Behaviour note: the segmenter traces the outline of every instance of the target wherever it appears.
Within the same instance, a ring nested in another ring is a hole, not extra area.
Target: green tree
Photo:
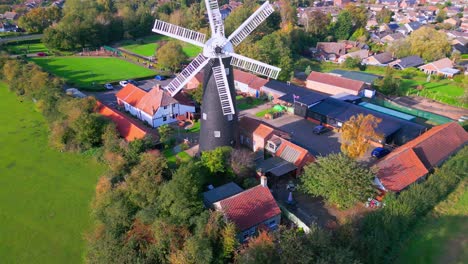
[[[353,30],[355,30],[359,28],[364,28],[367,24],[368,15],[367,14],[367,8],[363,5],[356,5],[352,3],[345,6],[345,10],[349,12],[351,19],[350,21],[352,25]]]
[[[358,202],[363,202],[376,193],[372,185],[374,174],[368,169],[361,166],[355,161],[340,152],[339,154],[331,154],[327,156],[318,158],[317,162],[307,165],[304,170],[304,173],[300,179],[301,181],[300,190],[308,194],[315,196],[322,196],[328,203],[337,205],[340,208],[346,209],[352,207]]]
[[[228,147],[219,147],[215,149],[210,151],[206,151],[202,152],[201,160],[204,165],[210,172],[214,174],[217,173],[222,173],[226,172],[228,159],[232,150],[232,148]]]
[[[26,30],[27,32],[32,33],[42,33],[44,29],[56,23],[60,20],[61,16],[61,12],[59,8],[55,6],[50,7],[46,8],[41,7],[32,9],[29,12],[19,18],[18,22],[19,26]]]
[[[376,85],[378,90],[384,94],[389,95],[398,95],[399,93],[401,81],[400,79],[394,76],[394,72],[395,70],[390,67],[387,67],[384,77],[381,79],[376,81]]]
[[[392,19],[393,13],[392,11],[384,7],[376,14],[376,19],[379,24],[386,23],[390,23],[391,19]]]
[[[274,239],[270,234],[265,231],[261,231],[256,237],[251,238],[246,246],[236,255],[235,262],[238,263],[248,264],[271,263],[278,263],[278,253],[275,248]]]
[[[350,69],[355,68],[359,68],[361,65],[361,59],[358,57],[347,57],[344,62],[344,65],[345,67]]]
[[[157,50],[157,55],[158,65],[162,68],[168,69],[172,71],[175,71],[180,68],[180,66],[183,62],[187,60],[187,57],[183,51],[181,46],[178,42],[174,41],[170,41]]]
[[[159,134],[160,140],[163,144],[167,146],[169,142],[172,138],[174,134],[174,129],[170,126],[168,124],[164,124],[157,128]]]
[[[369,37],[369,32],[364,28],[359,28],[351,35],[350,40],[352,40],[357,41],[365,43]]]
[[[328,29],[331,22],[331,17],[324,13],[319,10],[315,10],[313,11],[307,15],[307,20],[305,23],[305,30],[320,37],[326,36],[328,33]]]
[[[447,17],[447,12],[443,9],[439,9],[436,17],[436,21],[439,23],[442,23]]]
[[[188,91],[187,91],[192,100],[196,102],[196,103],[200,105],[202,104],[203,94],[203,88],[201,83],[196,89],[192,89]]]
[[[308,65],[305,70],[304,73],[308,76],[312,71],[311,67],[309,66],[311,65]]]
[[[230,167],[233,171],[238,177],[246,177],[253,174],[255,171],[255,169],[254,154],[250,151],[246,149],[232,149],[230,154],[229,165]]]
[[[449,54],[451,50],[451,46],[445,33],[434,29],[430,27],[422,27],[411,33],[411,35],[407,38],[411,46],[411,52],[413,55],[417,55],[427,61],[434,61],[445,57]]]
[[[358,158],[363,156],[371,145],[370,141],[377,141],[377,142],[382,140],[382,135],[376,132],[377,127],[381,120],[370,114],[364,116],[363,114],[359,114],[355,116],[352,116],[349,120],[344,123],[341,129],[341,138],[342,136],[341,150],[347,155],[352,158]]]
[[[334,35],[337,40],[347,40],[350,36],[353,30],[352,17],[349,11],[347,10],[342,10],[339,14],[336,22],[334,25]]]
[[[71,127],[75,133],[75,137],[76,141],[80,147],[84,150],[94,147],[99,146],[102,142],[102,135],[103,131],[106,121],[98,114],[84,114],[79,116],[73,124],[72,122]]]

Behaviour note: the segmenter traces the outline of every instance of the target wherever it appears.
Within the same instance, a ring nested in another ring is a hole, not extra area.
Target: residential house
[[[460,21],[461,20],[457,20],[454,18],[447,18],[449,19],[445,19],[443,22],[444,24],[448,24],[452,26],[453,27],[457,27],[459,25]]]
[[[361,93],[367,86],[364,82],[345,78],[331,74],[323,73],[312,71],[307,78],[306,85],[307,88],[323,93],[334,95],[345,92],[353,95],[357,95]]]
[[[405,35],[408,35],[412,32],[420,28],[422,25],[421,23],[417,21],[413,21],[413,22],[406,23],[395,30],[397,32],[399,32]]]
[[[235,195],[242,192],[244,190],[234,182],[230,182],[228,183],[223,185],[215,188],[211,188],[210,190],[203,193],[203,202],[206,208],[213,208],[214,203],[218,202],[227,198]]]
[[[388,44],[400,39],[404,39],[405,37],[402,33],[398,32],[396,33],[389,34],[381,38],[380,37],[380,42],[384,44]]]
[[[416,67],[423,65],[424,63],[423,59],[418,56],[410,56],[399,59],[398,59],[388,65],[396,69],[403,70],[407,68]]]
[[[111,119],[115,123],[118,133],[119,131],[120,136],[124,138],[127,142],[137,139],[141,139],[145,137],[149,132],[147,129],[137,123],[132,119],[126,116],[126,115],[115,109],[105,105],[98,101],[97,103],[97,107],[96,111],[100,114],[107,118]]]
[[[418,68],[426,73],[430,75],[435,74],[450,78],[452,78],[455,74],[459,73],[459,70],[453,68],[454,64],[453,61],[448,58],[444,58],[439,60],[438,60],[424,65],[419,67]]]
[[[247,117],[240,118],[239,124],[240,144],[245,146],[255,152],[258,151],[263,151],[266,145],[268,140],[274,135],[286,138],[290,138],[289,134],[280,130],[276,129],[265,123],[259,120]]]
[[[316,46],[315,52],[314,56],[318,59],[326,61],[335,61],[341,56],[346,54],[346,43],[342,42],[336,43],[338,42],[318,42]]]
[[[343,7],[351,2],[350,0],[333,0],[333,2],[334,6],[338,6]]]
[[[118,92],[116,94],[118,104],[122,106],[133,115],[153,127],[158,127],[164,124],[175,122],[180,114],[181,115],[188,116],[195,112],[195,106],[180,93],[173,97],[159,87],[154,87],[148,92],[145,91],[131,84],[128,84]]]
[[[234,69],[234,85],[236,90],[240,92],[245,93],[251,96],[259,97],[261,93],[261,87],[263,87],[268,81],[268,80],[257,76],[251,73],[246,72],[236,69]]]
[[[365,59],[364,59],[362,63],[367,65],[382,66],[386,66],[391,62],[394,60],[392,53],[388,52],[384,52],[369,57]]]
[[[369,50],[363,49],[359,50],[356,51],[352,52],[351,52],[339,57],[338,59],[338,63],[343,63],[348,58],[356,58],[360,60],[361,61],[369,56]]]
[[[245,242],[250,237],[256,234],[262,227],[271,230],[275,230],[279,225],[281,221],[281,211],[267,185],[267,180],[264,175],[261,179],[261,184],[232,196],[214,203],[214,208],[223,214],[225,219],[234,223],[239,231],[238,238],[241,242]]]
[[[3,18],[7,20],[14,20],[18,19],[19,16],[16,12],[12,12],[8,11],[3,14]]]
[[[416,182],[424,180],[429,172],[440,165],[468,143],[468,133],[457,123],[453,122],[442,125],[436,126],[420,136],[399,147],[377,163],[376,168],[378,169],[376,181],[377,185],[384,190],[388,191],[399,192]]]

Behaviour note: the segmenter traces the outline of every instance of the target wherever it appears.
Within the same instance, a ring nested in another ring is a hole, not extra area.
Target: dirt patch
[[[468,109],[460,107],[457,107],[441,103],[424,97],[416,96],[407,96],[403,97],[392,98],[393,101],[401,105],[417,109],[434,113],[443,116],[445,116],[454,120],[458,120],[462,115],[468,115]]]

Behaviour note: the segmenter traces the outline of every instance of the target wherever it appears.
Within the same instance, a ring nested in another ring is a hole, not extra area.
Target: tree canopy
[[[158,49],[157,54],[157,59],[159,67],[173,71],[180,69],[182,63],[187,60],[187,57],[183,51],[181,44],[175,41],[170,41]]]
[[[368,149],[371,145],[370,141],[378,141],[382,140],[382,135],[376,132],[376,129],[381,121],[382,120],[370,114],[364,116],[363,114],[359,114],[351,117],[348,121],[346,121],[343,125],[341,129],[341,138],[342,136],[341,150],[347,155],[352,158],[356,158],[361,157],[366,153]]]

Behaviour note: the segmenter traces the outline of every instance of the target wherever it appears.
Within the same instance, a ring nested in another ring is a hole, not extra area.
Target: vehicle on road
[[[376,158],[379,159],[389,154],[390,152],[390,150],[382,147],[378,147],[376,148],[371,152],[371,156]]]
[[[108,90],[113,90],[114,88],[112,84],[111,83],[107,83],[103,86]]]
[[[156,75],[155,78],[155,79],[159,81],[165,80],[168,79],[164,76],[160,75]]]
[[[327,127],[326,129],[326,127],[322,125],[319,125],[315,127],[314,128],[312,132],[317,135],[323,134],[329,131]]]
[[[122,80],[124,81],[120,81],[119,83],[122,87],[126,86],[129,82],[126,80]]]
[[[136,86],[136,85],[139,83],[134,80],[130,79],[126,81],[131,84]]]
[[[39,52],[38,51],[37,56],[42,57],[48,56],[47,55],[47,54],[43,52]]]

